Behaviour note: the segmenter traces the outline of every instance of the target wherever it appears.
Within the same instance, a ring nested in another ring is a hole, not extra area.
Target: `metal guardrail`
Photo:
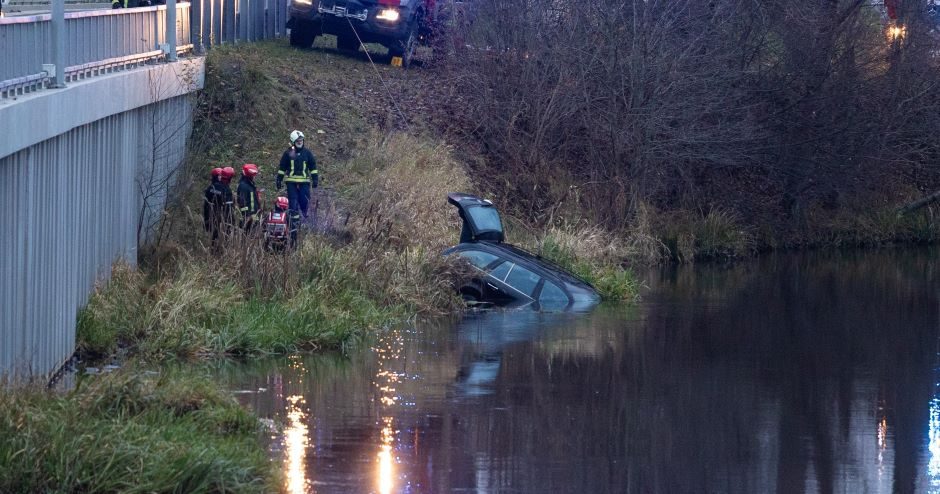
[[[124,9],[102,9],[65,13],[64,40],[60,63],[66,67],[64,74],[67,80],[74,80],[160,58],[159,50],[173,52],[168,43],[166,31],[169,14],[165,5],[159,6]],[[198,52],[216,45],[278,37],[284,35],[287,16],[287,0],[194,0],[190,3],[178,3],[176,9],[176,44]],[[52,13],[29,16],[0,18],[0,91],[0,99],[21,95],[46,88],[53,73],[56,56]],[[132,58],[134,63],[125,63]]]
[[[153,63],[166,58],[166,53],[162,50],[155,50],[150,52],[92,62],[75,66],[67,67],[65,71],[65,82],[72,82],[95,76],[135,67],[148,63]],[[0,99],[19,96],[43,89],[52,83],[54,76],[50,71],[44,72],[0,82]],[[177,54],[191,53],[195,47],[191,44],[177,47]]]
[[[156,50],[166,43],[166,5],[142,8],[72,12],[65,14],[65,43],[64,66],[73,67],[104,60],[138,55]],[[51,13],[41,15],[4,18],[0,19],[0,46],[5,47],[0,53],[0,81],[8,81],[37,75],[48,71],[44,64],[53,64],[53,51]],[[190,44],[189,3],[179,3],[177,7],[177,42],[181,45]]]

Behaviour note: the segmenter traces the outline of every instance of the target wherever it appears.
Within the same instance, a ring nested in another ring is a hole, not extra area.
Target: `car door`
[[[498,303],[513,299],[502,281],[509,268],[502,257],[487,251],[475,249],[467,249],[456,252],[457,254],[479,272],[478,276],[473,278],[467,286],[461,287],[460,292],[466,298]]]

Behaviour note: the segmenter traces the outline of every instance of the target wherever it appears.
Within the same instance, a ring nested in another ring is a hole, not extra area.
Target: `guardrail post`
[[[201,54],[204,53],[203,39],[203,30],[202,26],[203,22],[203,0],[191,0],[190,13],[190,42],[194,45],[194,49],[197,54]]]
[[[165,38],[168,46],[167,61],[177,61],[177,4],[176,0],[166,0],[166,36]]]
[[[54,87],[60,88],[65,86],[65,70],[66,36],[65,13],[65,0],[52,0],[51,25],[53,62],[55,66],[55,70]]]

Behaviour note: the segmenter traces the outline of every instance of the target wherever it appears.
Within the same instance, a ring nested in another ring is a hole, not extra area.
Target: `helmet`
[[[277,207],[283,210],[287,210],[289,207],[289,201],[287,197],[280,196],[278,197],[277,197],[275,202]]]
[[[259,174],[260,172],[258,168],[255,164],[244,164],[242,167],[242,175],[249,177],[253,177]]]
[[[226,182],[230,181],[235,175],[235,170],[231,167],[225,167],[221,169],[221,179]]]
[[[222,175],[223,169],[219,167],[218,167],[211,169],[211,174],[210,174],[212,178],[220,177]]]
[[[292,145],[299,139],[304,139],[304,135],[301,131],[297,130],[295,130],[290,133],[290,142]]]

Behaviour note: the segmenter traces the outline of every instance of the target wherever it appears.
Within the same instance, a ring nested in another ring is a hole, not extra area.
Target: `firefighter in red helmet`
[[[237,198],[240,215],[240,226],[246,231],[251,231],[257,224],[260,216],[261,200],[254,182],[254,178],[261,172],[255,164],[246,164],[242,166],[242,175],[237,190]]]
[[[204,192],[204,204],[203,211],[204,229],[209,232],[213,248],[218,245],[219,234],[224,229],[223,225],[230,222],[233,199],[231,190],[224,180],[225,173],[223,168],[215,168],[211,170],[211,182]]]
[[[267,250],[281,251],[291,248],[296,245],[297,233],[297,223],[290,209],[289,201],[287,197],[280,196],[276,198],[274,208],[265,217],[263,230],[264,234],[264,245]]]

